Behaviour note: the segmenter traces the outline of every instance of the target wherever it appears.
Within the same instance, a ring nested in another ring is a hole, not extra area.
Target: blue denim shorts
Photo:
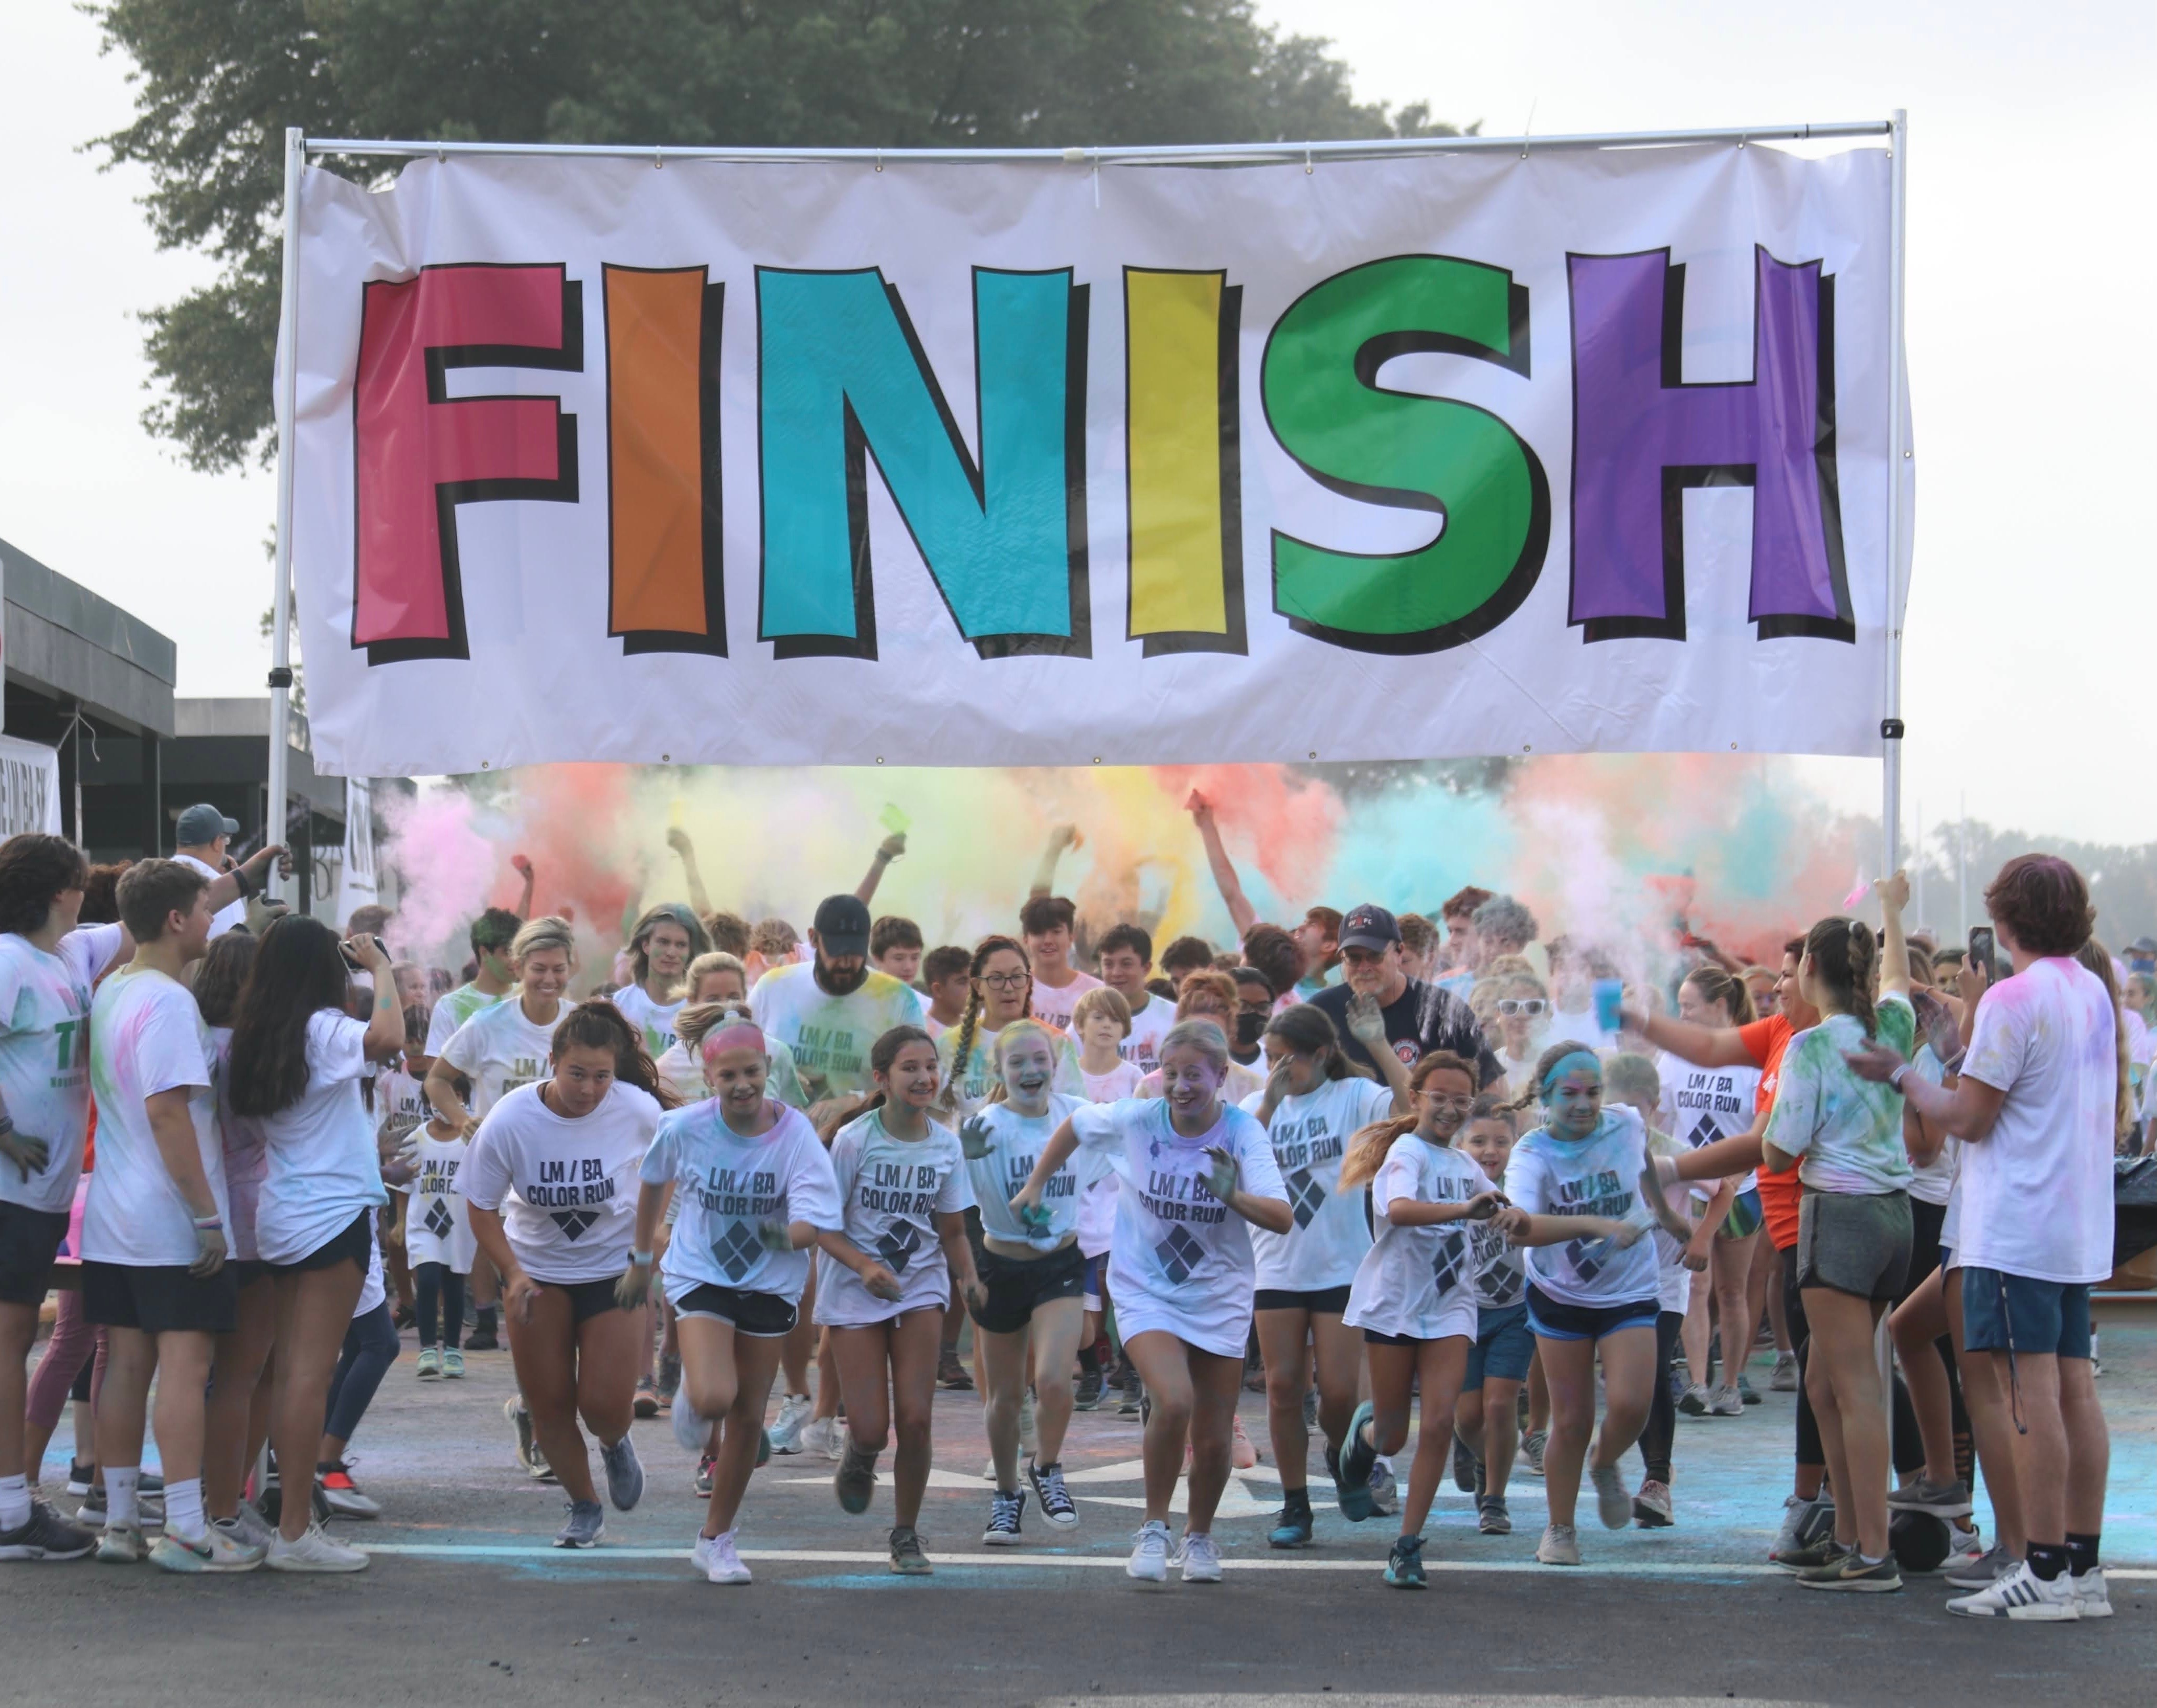
[[[1462,1391],[1480,1390],[1487,1379],[1524,1381],[1535,1350],[1533,1334],[1528,1324],[1527,1306],[1524,1299],[1511,1306],[1479,1310],[1477,1338],[1470,1352]]]
[[[2009,1274],[1993,1268],[1967,1267],[1960,1270],[1966,1348],[1971,1351],[2011,1351],[2019,1356],[2049,1356],[2087,1361],[2092,1355],[2090,1285],[2053,1283]]]

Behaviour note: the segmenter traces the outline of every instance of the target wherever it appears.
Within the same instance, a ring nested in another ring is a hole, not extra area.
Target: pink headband
[[[708,1063],[718,1053],[734,1049],[749,1049],[761,1056],[767,1053],[764,1036],[760,1028],[749,1021],[736,1019],[729,1021],[705,1036],[700,1047],[701,1057]]]

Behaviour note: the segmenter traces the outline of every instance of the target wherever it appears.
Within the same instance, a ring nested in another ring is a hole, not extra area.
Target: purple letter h
[[[1749,615],[1761,638],[1798,635],[1853,642],[1855,634],[1845,570],[1835,476],[1832,282],[1817,261],[1789,265],[1756,249],[1754,378],[1741,383],[1686,384],[1681,373],[1684,265],[1671,265],[1667,250],[1617,256],[1568,255],[1575,400],[1570,623],[1583,626],[1587,641],[1623,637],[1686,638],[1681,491],[1690,486],[1743,485],[1754,488]]]

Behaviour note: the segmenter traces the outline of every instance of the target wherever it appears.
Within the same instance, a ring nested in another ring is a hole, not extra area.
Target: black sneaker
[[[1142,1415],[1144,1408],[1144,1383],[1135,1367],[1127,1371],[1122,1386],[1123,1397],[1118,1407],[1118,1416]]]
[[[1015,1546],[1022,1544],[1022,1516],[1026,1498],[1024,1490],[1008,1492],[999,1490],[992,1494],[991,1515],[982,1537],[983,1545],[993,1546]]]
[[[1364,1432],[1373,1416],[1373,1408],[1368,1401],[1359,1405],[1351,1418],[1346,1446],[1339,1457],[1336,1481],[1336,1501],[1344,1516],[1359,1523],[1373,1516],[1376,1509],[1370,1488],[1371,1474],[1378,1455]]]
[[[1385,1582],[1395,1587],[1420,1589],[1428,1587],[1422,1557],[1423,1537],[1419,1536],[1398,1536],[1393,1545],[1383,1575]]]
[[[1078,1512],[1066,1488],[1060,1461],[1043,1467],[1029,1459],[1025,1469],[1028,1483],[1046,1520],[1053,1528],[1068,1530],[1079,1524]]]
[[[1830,1533],[1811,1543],[1770,1553],[1770,1563],[1794,1574],[1799,1574],[1824,1568],[1838,1561],[1846,1554],[1855,1554],[1855,1550],[1845,1548]]]
[[[840,1464],[834,1474],[834,1488],[840,1506],[849,1514],[858,1515],[866,1511],[872,1500],[875,1485],[878,1454],[859,1448],[849,1436],[845,1443]]]
[[[1465,1442],[1457,1435],[1454,1438],[1452,1461],[1453,1477],[1457,1489],[1461,1492],[1477,1493],[1475,1457]]]
[[[1284,1491],[1284,1505],[1268,1535],[1269,1546],[1277,1549],[1298,1549],[1309,1546],[1313,1540],[1314,1520],[1307,1489]]]
[[[936,1380],[939,1386],[948,1392],[970,1392],[975,1386],[971,1374],[960,1358],[955,1346],[945,1346],[940,1349],[939,1367]]]
[[[1074,1392],[1073,1402],[1074,1411],[1090,1412],[1097,1408],[1103,1397],[1104,1386],[1101,1373],[1098,1367],[1082,1371]]]
[[[68,1498],[79,1501],[87,1496],[100,1485],[95,1462],[88,1464],[71,1459],[69,1479],[65,1488]]]
[[[1820,1567],[1797,1573],[1799,1586],[1810,1589],[1879,1593],[1898,1592],[1903,1587],[1899,1569],[1892,1552],[1876,1562],[1867,1563],[1861,1554],[1853,1549]]]
[[[493,1351],[501,1350],[501,1343],[495,1330],[491,1327],[481,1327],[473,1330],[464,1338],[462,1350],[468,1352],[479,1351]]]
[[[13,1530],[0,1531],[0,1561],[63,1561],[83,1557],[95,1549],[99,1537],[91,1530],[64,1520],[44,1500],[33,1500],[28,1520]]]

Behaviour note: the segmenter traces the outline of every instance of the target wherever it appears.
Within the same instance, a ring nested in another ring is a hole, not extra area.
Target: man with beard
[[[1309,1001],[1333,1020],[1344,1051],[1356,1062],[1375,1068],[1376,1063],[1347,1025],[1348,1004],[1356,994],[1372,995],[1381,1006],[1388,1042],[1409,1067],[1432,1051],[1448,1051],[1477,1063],[1480,1083],[1487,1088],[1503,1073],[1467,1003],[1435,985],[1409,977],[1402,965],[1400,930],[1393,915],[1382,908],[1364,903],[1343,918],[1339,942],[1346,983],[1321,990]]]
[[[759,980],[749,996],[753,1016],[759,1026],[792,1049],[813,1124],[821,1125],[833,1104],[871,1092],[870,1048],[882,1034],[898,1025],[923,1026],[925,1013],[919,996],[902,980],[867,965],[872,919],[867,904],[853,894],[827,897],[816,909],[809,937],[813,960],[775,966]]]

